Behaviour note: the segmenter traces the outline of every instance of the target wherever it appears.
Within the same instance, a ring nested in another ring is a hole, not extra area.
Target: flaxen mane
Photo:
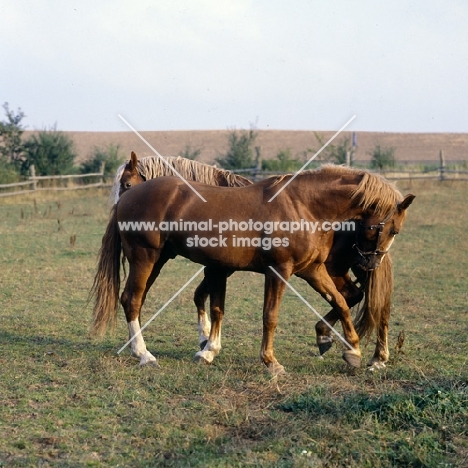
[[[307,170],[300,173],[297,177],[306,177],[314,174],[319,177],[324,177],[338,175],[358,175],[363,177],[356,188],[350,195],[352,201],[364,210],[371,208],[377,216],[386,217],[393,213],[398,203],[402,201],[403,197],[394,185],[378,174],[373,173],[363,170],[330,164],[326,164],[315,170]],[[291,178],[294,174],[286,174],[270,178],[271,182],[268,187],[273,187]]]
[[[397,204],[403,200],[402,194],[398,191],[394,185],[378,174],[372,173],[365,171],[361,171],[363,175],[361,182],[351,195],[352,200],[365,211],[371,207],[376,215],[385,218],[393,214],[396,208]]]
[[[157,156],[149,156],[139,159],[136,168],[141,177],[146,180],[166,176],[177,176],[178,172],[185,180],[194,181],[211,185],[237,187],[251,185],[252,181],[242,176],[234,174],[227,170],[217,168],[213,166],[178,156],[174,157],[169,156],[164,158],[168,165]],[[111,196],[115,203],[118,199],[120,180],[125,169],[127,162],[119,167],[116,173]],[[171,167],[175,169],[177,173],[172,170]]]
[[[195,181],[211,185],[220,185],[233,186],[244,186],[249,185],[253,182],[243,177],[234,174],[229,171],[178,156],[176,157],[165,157],[166,162],[186,179]],[[177,174],[157,156],[150,156],[138,159],[137,169],[141,176],[147,180],[163,176],[174,176]]]

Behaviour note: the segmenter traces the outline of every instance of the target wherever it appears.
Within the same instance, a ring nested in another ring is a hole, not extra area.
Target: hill
[[[440,150],[443,150],[447,161],[468,160],[468,133],[397,133],[375,132],[356,132],[357,138],[356,161],[365,161],[371,159],[369,154],[376,145],[395,148],[395,156],[398,161],[425,162],[438,160]],[[217,156],[224,154],[228,144],[228,137],[232,130],[211,130],[207,131],[144,131],[139,133],[163,156],[177,155],[187,147],[201,150],[200,161],[212,164]],[[262,159],[274,158],[280,149],[289,149],[295,157],[304,157],[308,150],[314,150],[308,153],[308,158],[321,147],[313,131],[257,130],[256,146],[260,147]],[[78,154],[78,162],[88,158],[94,147],[103,147],[110,144],[119,145],[124,155],[128,155],[134,150],[140,157],[155,154],[135,133],[130,132],[66,132],[74,141]],[[325,142],[332,137],[335,132],[317,132]],[[342,132],[335,141],[341,141],[345,138],[351,139],[352,132]],[[25,132],[26,138],[29,132]]]

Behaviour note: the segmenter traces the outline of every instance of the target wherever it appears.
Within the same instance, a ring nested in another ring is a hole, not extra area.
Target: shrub
[[[86,174],[89,173],[96,173],[100,172],[102,163],[105,162],[104,173],[106,175],[114,175],[118,167],[123,163],[125,158],[120,155],[120,146],[111,144],[104,148],[95,147],[90,158],[81,164],[80,169],[80,173]]]
[[[24,149],[22,141],[22,136],[24,129],[21,124],[21,121],[25,115],[19,108],[16,114],[10,110],[7,102],[5,102],[3,106],[7,119],[0,122],[0,158],[4,164],[12,165],[9,169],[20,169]]]
[[[252,147],[257,135],[253,130],[252,130],[239,133],[233,130],[229,136],[229,148],[226,154],[223,156],[216,158],[216,162],[219,163],[222,168],[230,170],[252,168],[254,165],[254,160]]]
[[[292,172],[296,171],[302,167],[303,163],[296,159],[292,158],[291,151],[290,149],[279,151],[275,159],[265,160],[262,161],[262,169],[267,171],[288,172]]]
[[[337,164],[346,164],[347,160],[346,156],[349,151],[350,155],[350,161],[353,161],[354,149],[352,146],[349,138],[345,138],[336,144],[330,143],[319,155],[318,160],[328,161]],[[326,143],[324,137],[315,132],[315,136],[322,148]],[[316,150],[310,149],[308,150],[315,153],[320,150],[320,148]]]
[[[201,149],[192,149],[190,145],[187,145],[183,151],[179,152],[179,154],[178,155],[184,158],[192,160],[197,160],[201,153]]]
[[[382,169],[391,168],[395,167],[395,158],[394,154],[395,150],[393,147],[383,148],[378,144],[370,154],[371,156],[371,168],[376,169]]]
[[[25,153],[25,158],[21,165],[22,174],[27,175],[31,165],[35,165],[36,175],[56,175],[69,174],[74,172],[74,162],[76,155],[73,146],[73,141],[64,133],[54,129],[49,131],[45,130],[33,135],[24,143]]]

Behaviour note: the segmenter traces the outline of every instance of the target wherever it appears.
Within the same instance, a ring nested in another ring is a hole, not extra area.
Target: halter
[[[356,242],[352,247],[357,250],[358,254],[363,258],[374,256],[383,255],[387,254],[389,250],[379,250],[378,248],[379,242],[383,229],[385,225],[388,221],[390,217],[381,222],[380,223],[368,226],[364,226],[362,222],[359,223],[362,228],[367,231],[373,230],[377,230],[377,236],[375,245],[375,249],[370,251],[362,251],[357,244],[358,241],[356,233]]]

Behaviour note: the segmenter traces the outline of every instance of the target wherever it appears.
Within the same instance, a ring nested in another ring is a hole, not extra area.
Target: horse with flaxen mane
[[[238,188],[222,188],[193,183],[194,192],[179,179],[170,177],[151,180],[128,191],[114,208],[101,247],[99,264],[93,287],[95,298],[94,329],[98,334],[115,321],[120,283],[120,256],[122,250],[130,265],[129,273],[121,300],[128,323],[132,354],[140,359],[140,365],[156,361],[147,349],[140,332],[139,315],[145,296],[164,265],[170,258],[180,255],[207,266],[204,275],[211,298],[211,314],[212,324],[207,344],[195,357],[200,361],[211,362],[220,350],[220,331],[224,307],[226,279],[232,272],[240,270],[255,271],[265,275],[265,292],[261,359],[273,375],[283,372],[273,353],[273,337],[277,322],[279,306],[286,282],[292,274],[304,279],[330,303],[342,323],[347,350],[342,355],[349,364],[356,366],[360,363],[359,339],[350,317],[349,307],[327,270],[325,262],[332,252],[333,231],[312,232],[308,230],[292,232],[285,238],[279,227],[284,220],[328,221],[333,222],[351,220],[356,223],[355,243],[360,266],[370,270],[378,267],[404,222],[406,210],[414,198],[412,194],[404,197],[383,178],[367,172],[332,166],[326,166],[318,170],[303,172],[290,181],[292,176],[270,178],[256,184]],[[252,219],[264,226],[275,226],[272,230],[242,232],[244,244],[236,244],[235,228],[228,230],[223,241],[194,245],[193,238],[206,236],[206,231],[143,231],[119,229],[122,223],[154,222],[156,226],[183,220],[197,226],[210,219],[215,227],[228,220],[245,223]]]
[[[356,264],[361,256],[355,248],[355,238],[354,233],[343,231],[334,232],[333,246],[325,265],[336,286],[345,299],[349,307],[358,306],[355,321],[355,327],[360,339],[365,336],[369,337],[376,329],[377,337],[374,354],[368,364],[370,370],[383,368],[389,357],[388,342],[388,326],[393,288],[393,274],[390,254],[384,256],[378,269],[367,271]],[[187,180],[222,186],[244,186],[253,184],[250,180],[222,169],[182,158],[167,157],[167,165],[160,157],[151,156],[138,159],[133,151],[130,160],[118,169],[113,186],[113,199],[116,203],[120,195],[132,187],[152,178],[171,175],[174,170]],[[197,288],[194,295],[194,301],[197,308],[199,337],[201,350],[205,346],[209,336],[211,325],[205,306],[208,295],[207,281],[203,280]],[[334,326],[340,316],[332,309],[321,321],[316,324],[317,344],[321,356],[332,347],[333,338],[329,325]],[[354,282],[349,273],[350,268],[356,277]]]
[[[132,151],[130,160],[123,164],[118,168],[115,176],[111,196],[116,204],[120,195],[134,185],[155,178],[165,176],[174,176],[179,175],[189,181],[195,181],[209,185],[239,187],[253,184],[250,180],[227,170],[219,169],[215,167],[192,160],[178,156],[174,157],[169,156],[162,158],[155,156],[149,156],[138,159],[136,154]]]

